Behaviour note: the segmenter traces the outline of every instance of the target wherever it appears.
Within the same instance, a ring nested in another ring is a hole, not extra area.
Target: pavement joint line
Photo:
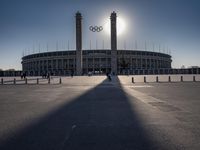
[[[149,87],[153,87],[155,86],[147,85],[129,85],[125,87],[136,88],[144,88]]]
[[[61,143],[60,146],[60,148],[54,150],[63,150],[66,142],[69,140],[73,133],[73,132],[77,126],[78,125],[73,124],[75,125],[72,125],[71,129],[68,135],[66,132],[65,136],[66,135],[64,139]]]

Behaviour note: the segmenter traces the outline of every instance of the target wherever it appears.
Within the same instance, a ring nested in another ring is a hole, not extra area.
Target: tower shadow
[[[75,99],[70,104],[63,104],[60,108],[53,112],[48,112],[50,113],[40,119],[40,121],[29,126],[23,129],[13,137],[5,140],[6,141],[0,143],[0,149],[3,150],[70,150],[133,150],[148,150],[163,149],[153,142],[144,129],[137,114],[130,105],[129,101],[117,78],[116,80],[117,84],[113,84],[106,80],[92,89]]]

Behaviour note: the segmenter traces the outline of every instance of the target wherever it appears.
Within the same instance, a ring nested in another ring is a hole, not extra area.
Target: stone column
[[[54,70],[53,69],[53,60],[51,60],[51,72],[52,74]]]
[[[88,57],[86,57],[86,72],[88,75],[88,66],[89,68],[88,63]]]
[[[82,75],[82,16],[80,12],[77,12],[76,15],[76,75]]]
[[[113,74],[117,74],[117,17],[115,12],[113,11],[111,14],[110,21],[111,19],[111,71]]]
[[[95,66],[94,61],[95,63],[94,58],[94,54],[93,55],[92,60],[92,64],[93,72],[93,74],[95,70]],[[93,52],[94,53],[94,50]]]

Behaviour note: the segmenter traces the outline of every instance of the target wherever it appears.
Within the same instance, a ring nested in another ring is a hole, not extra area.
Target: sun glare
[[[120,35],[124,33],[126,28],[126,24],[124,20],[122,18],[118,17],[117,18],[117,35]],[[111,19],[107,20],[104,26],[104,31],[108,34],[110,35],[111,30],[110,27],[111,29],[110,24],[110,20]]]

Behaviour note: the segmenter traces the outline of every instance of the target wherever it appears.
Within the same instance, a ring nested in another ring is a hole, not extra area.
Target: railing
[[[33,78],[27,79],[29,78],[22,79],[18,79],[18,80],[15,78],[12,79],[14,80],[4,80],[2,77],[1,80],[1,85],[12,85],[10,84],[14,85],[27,84],[62,84],[62,78],[60,77],[61,78],[56,77],[51,77],[49,78]],[[54,79],[58,78],[56,79],[58,79],[58,80],[56,83]],[[52,82],[53,80],[54,82]]]
[[[152,76],[148,78],[148,76],[143,76],[142,79],[143,77],[142,81],[140,77],[140,81],[139,79],[138,81],[136,77],[132,77],[131,80],[132,83],[161,83],[170,82],[168,83],[173,82],[200,82],[200,80],[197,80],[196,76],[195,75],[191,76],[190,77],[189,79],[185,79],[184,76],[180,75],[182,76],[178,76],[176,77],[172,76],[168,75],[170,76],[165,76],[165,80],[164,81],[162,76],[156,76],[152,77]],[[162,81],[161,79],[162,77]]]

